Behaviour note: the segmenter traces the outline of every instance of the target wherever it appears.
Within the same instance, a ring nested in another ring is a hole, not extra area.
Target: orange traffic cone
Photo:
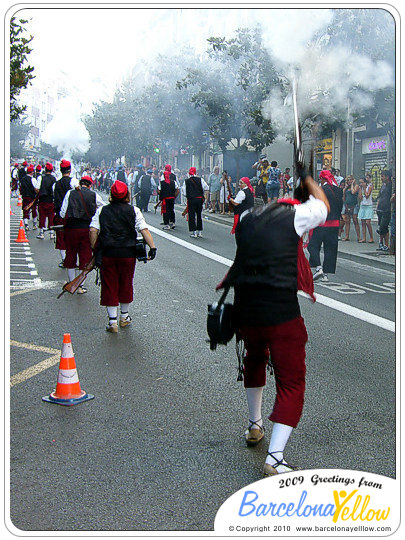
[[[25,233],[25,229],[24,225],[23,220],[21,220],[17,239],[15,239],[15,242],[22,243],[28,243],[29,241]]]
[[[64,334],[63,343],[61,354],[56,390],[49,395],[42,398],[43,401],[67,406],[71,406],[94,398],[94,395],[87,394],[86,392],[81,389],[77,372],[75,360],[72,347],[70,334]]]
[[[13,215],[14,215],[14,214],[11,209],[11,205],[10,208],[10,216]]]
[[[22,199],[20,194],[19,196],[17,206],[20,207],[22,207]]]

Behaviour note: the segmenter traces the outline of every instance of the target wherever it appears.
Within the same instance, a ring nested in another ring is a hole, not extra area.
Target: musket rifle
[[[85,280],[88,274],[94,269],[95,265],[95,256],[93,256],[89,263],[85,267],[79,275],[71,281],[63,285],[62,292],[58,295],[58,299],[66,292],[67,292],[73,295],[82,284]]]

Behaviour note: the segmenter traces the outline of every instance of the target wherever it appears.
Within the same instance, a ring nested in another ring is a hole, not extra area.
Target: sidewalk
[[[358,262],[362,262],[365,264],[371,264],[384,269],[395,271],[396,257],[385,252],[375,251],[378,246],[379,236],[374,232],[377,227],[377,222],[372,219],[372,224],[374,236],[374,244],[364,243],[357,243],[356,234],[353,224],[351,224],[350,233],[350,241],[339,241],[338,252],[338,256]],[[210,213],[206,210],[203,210],[203,220],[216,222],[228,225],[232,228],[233,222],[233,214],[229,215],[228,214],[222,215],[218,213]],[[176,209],[183,211],[185,206],[180,205],[176,205]]]

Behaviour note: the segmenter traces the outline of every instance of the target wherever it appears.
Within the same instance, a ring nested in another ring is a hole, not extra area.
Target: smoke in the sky
[[[85,127],[80,118],[81,110],[79,105],[76,100],[70,97],[63,100],[58,104],[58,109],[53,119],[48,125],[42,137],[45,142],[57,147],[59,152],[63,152],[65,158],[70,157],[73,152],[77,151],[86,152],[89,147],[89,135]]]

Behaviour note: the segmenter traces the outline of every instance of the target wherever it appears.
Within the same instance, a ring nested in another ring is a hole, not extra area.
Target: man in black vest
[[[37,237],[39,239],[44,239],[44,230],[47,218],[48,220],[48,228],[52,227],[54,223],[54,217],[55,213],[53,199],[53,191],[56,180],[55,176],[52,174],[53,168],[52,163],[46,163],[45,168],[45,173],[37,179],[37,193],[39,193],[39,202],[38,206],[39,214],[39,225],[40,231]],[[50,237],[53,239],[55,234],[51,229]]]
[[[59,213],[62,219],[66,218],[65,227],[65,234],[66,256],[64,260],[64,266],[68,272],[68,281],[72,281],[76,276],[77,258],[79,258],[79,271],[83,270],[90,261],[92,257],[92,252],[89,237],[89,229],[90,223],[98,207],[104,205],[104,202],[98,194],[89,189],[93,182],[91,176],[83,176],[79,183],[81,189],[72,189],[67,192],[63,201],[61,209]],[[82,286],[77,289],[78,294],[83,294],[87,292],[86,288]]]
[[[152,194],[153,190],[157,187],[155,182],[152,177],[152,169],[148,169],[146,174],[144,174],[138,179],[137,187],[140,193],[140,205],[139,207],[142,212],[148,212],[148,206],[151,194]]]
[[[175,213],[174,208],[175,200],[180,190],[176,176],[171,171],[171,166],[167,164],[163,173],[163,177],[160,181],[158,189],[159,199],[161,202],[161,212],[163,216],[163,230],[175,229]]]
[[[71,178],[71,164],[69,160],[62,159],[60,166],[62,177],[55,183],[53,199],[55,212],[54,225],[65,225],[65,220],[60,216],[60,212],[65,195],[71,189],[78,186],[78,182],[76,178]],[[60,251],[61,259],[60,268],[64,268],[63,262],[66,255],[66,248],[64,236],[64,228],[56,229],[56,241],[55,248]]]
[[[248,428],[245,432],[246,443],[250,446],[256,445],[263,439],[262,402],[263,389],[266,383],[266,368],[270,358],[274,372],[277,392],[273,410],[269,418],[273,423],[273,427],[268,452],[263,471],[265,477],[295,469],[284,460],[284,449],[292,431],[298,424],[303,408],[305,385],[305,345],[308,337],[301,313],[296,290],[303,290],[314,299],[312,273],[303,251],[301,237],[303,233],[325,221],[329,207],[325,193],[309,176],[302,180],[307,193],[306,197],[302,188],[301,199],[308,198],[302,205],[298,200],[281,199],[276,203],[245,212],[241,215],[236,231],[237,251],[233,265],[218,288],[234,287],[234,323],[246,349],[246,354],[243,359],[243,377],[248,406]]]
[[[11,185],[10,183],[11,191],[11,197],[17,197],[18,186],[19,176],[19,164],[15,163],[13,168],[11,171]]]
[[[26,175],[21,179],[20,184],[20,193],[22,197],[23,217],[26,231],[30,230],[28,225],[30,213],[30,211],[32,216],[33,222],[33,230],[37,229],[37,220],[36,222],[37,215],[36,204],[32,205],[29,210],[25,210],[26,206],[34,201],[36,196],[36,183],[33,177],[34,171],[34,167],[31,163],[27,168]]]
[[[236,228],[239,221],[241,215],[246,211],[254,207],[254,190],[252,186],[248,177],[244,177],[240,179],[239,184],[240,189],[237,194],[235,198],[230,197],[229,201],[230,205],[234,208],[234,223],[230,234],[235,234]]]
[[[328,274],[335,273],[336,269],[338,248],[338,238],[340,222],[340,218],[343,204],[343,192],[338,186],[334,177],[329,170],[322,170],[319,174],[322,188],[329,202],[330,210],[328,214],[327,219],[322,225],[315,228],[312,233],[308,246],[308,251],[310,255],[309,262],[311,267],[315,267],[315,271],[313,277],[314,281],[319,280],[325,282],[329,281]],[[323,244],[324,258],[321,266],[320,252]]]
[[[137,232],[140,232],[149,247],[148,261],[154,259],[156,255],[156,248],[141,211],[130,204],[130,193],[127,185],[117,180],[111,187],[110,204],[98,209],[93,218],[90,225],[90,242],[93,250],[97,247],[97,258],[101,259],[100,273],[101,281],[101,295],[100,304],[106,307],[109,320],[105,330],[112,333],[118,333],[118,307],[120,304],[121,312],[119,326],[124,327],[128,326],[132,320],[128,313],[129,304],[133,301],[133,282],[136,260],[136,244]]]
[[[188,211],[189,221],[188,221],[190,236],[194,238],[198,237],[202,237],[203,224],[202,219],[202,212],[205,196],[205,192],[209,191],[209,187],[204,180],[196,175],[196,168],[192,166],[189,170],[190,177],[185,180],[182,188],[187,199],[187,206],[186,211]]]

